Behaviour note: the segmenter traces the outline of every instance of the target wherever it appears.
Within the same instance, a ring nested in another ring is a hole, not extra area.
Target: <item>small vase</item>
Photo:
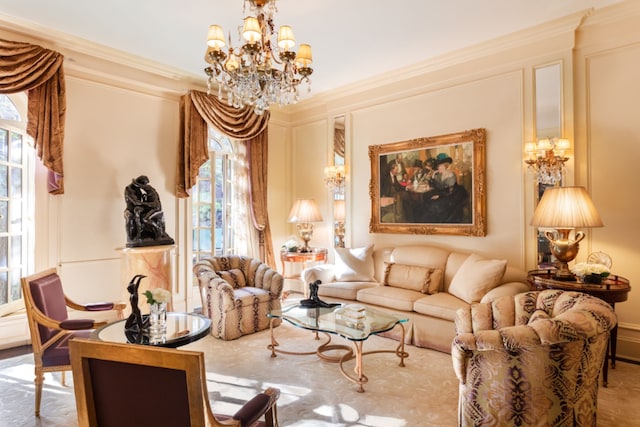
[[[150,306],[151,308],[149,316],[149,339],[151,344],[161,343],[166,340],[167,322],[166,303],[155,303]]]

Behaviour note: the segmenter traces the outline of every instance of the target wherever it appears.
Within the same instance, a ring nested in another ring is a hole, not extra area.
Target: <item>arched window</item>
[[[233,230],[230,219],[230,208],[233,200],[232,196],[233,188],[232,184],[234,177],[232,164],[233,160],[233,149],[231,139],[210,127],[208,140],[209,150],[209,159],[199,170],[196,185],[192,192],[192,222],[193,226],[192,247],[193,263],[206,256],[220,256],[226,254],[231,250],[233,243]]]
[[[13,311],[22,305],[20,278],[32,272],[34,260],[34,214],[35,196],[34,187],[35,165],[35,151],[30,144],[31,139],[26,135],[26,93],[11,95],[0,95],[0,315]]]

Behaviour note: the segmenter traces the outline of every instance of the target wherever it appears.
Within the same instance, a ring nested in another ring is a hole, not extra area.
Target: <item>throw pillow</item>
[[[373,257],[373,245],[359,248],[334,248],[335,256],[335,269],[336,281],[348,282],[351,281],[361,281],[368,282],[375,281],[374,277],[375,271]]]
[[[434,294],[440,291],[443,280],[443,270],[438,268],[425,267],[392,263],[385,263],[386,267],[384,276],[383,285],[388,286],[412,290],[428,294]]]
[[[235,289],[247,286],[246,285],[246,280],[243,272],[239,269],[231,269],[224,271],[218,271],[216,272],[220,277],[231,285]]]
[[[454,276],[449,287],[449,293],[463,300],[469,304],[479,302],[486,293],[500,284],[506,269],[506,260],[490,259],[486,259],[472,253],[464,262]]]

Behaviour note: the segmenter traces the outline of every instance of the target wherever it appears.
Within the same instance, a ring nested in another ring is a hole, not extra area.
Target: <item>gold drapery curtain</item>
[[[216,97],[199,91],[191,91],[186,95],[182,96],[180,102],[180,113],[181,117],[179,150],[176,197],[189,197],[189,191],[195,185],[199,167],[208,160],[207,133],[207,125],[213,126],[225,134],[237,140],[245,141],[249,153],[250,165],[251,209],[253,225],[260,235],[261,260],[275,268],[275,258],[272,247],[272,240],[267,211],[267,168],[269,111],[260,116],[256,115],[250,107],[239,109],[230,106]]]
[[[0,39],[0,94],[10,94],[26,91],[28,96],[28,113],[27,132],[34,140],[36,152],[38,157],[49,171],[49,194],[64,194],[63,177],[63,148],[66,107],[66,91],[63,67],[64,56],[57,52],[27,43],[10,41]]]

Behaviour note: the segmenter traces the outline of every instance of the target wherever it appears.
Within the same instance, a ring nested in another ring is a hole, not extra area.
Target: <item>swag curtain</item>
[[[208,160],[207,133],[207,125],[212,126],[234,139],[246,142],[250,164],[249,177],[251,192],[251,209],[254,228],[260,233],[260,258],[269,265],[275,266],[275,259],[272,247],[272,240],[268,217],[266,188],[267,178],[268,112],[260,116],[254,114],[252,109],[248,108],[239,109],[229,106],[214,96],[197,91],[192,91],[180,98],[180,137],[176,197],[189,197],[189,190],[195,185],[199,167]]]
[[[9,41],[0,39],[0,94],[11,94],[26,91],[28,96],[27,134],[33,138],[37,155],[49,172],[49,194],[63,194],[63,147],[66,106],[66,91],[63,67],[63,54],[28,43]]]

